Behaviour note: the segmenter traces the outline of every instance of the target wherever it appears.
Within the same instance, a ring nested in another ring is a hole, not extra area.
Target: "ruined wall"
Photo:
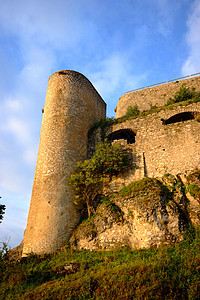
[[[185,106],[178,106],[173,109],[166,109],[159,112],[142,117],[129,120],[119,124],[113,125],[104,129],[105,130],[97,129],[93,136],[93,143],[91,142],[93,146],[104,137],[109,137],[110,133],[112,133],[122,129],[129,129],[133,131],[135,135],[135,142],[131,144],[127,144],[127,140],[123,139],[123,133],[121,140],[116,139],[116,142],[122,143],[132,151],[133,162],[132,169],[123,175],[113,180],[109,189],[118,191],[119,189],[133,181],[142,179],[144,177],[162,177],[165,173],[170,173],[175,175],[189,170],[193,170],[196,168],[200,168],[200,123],[194,119],[183,121],[179,121],[166,125],[165,126],[161,119],[168,119],[173,116],[180,116],[177,114],[190,112],[195,116],[200,115],[200,103],[196,103]]]
[[[68,184],[68,178],[75,168],[76,162],[85,158],[87,153],[87,137],[89,129],[95,121],[105,117],[106,113],[106,105],[100,96],[86,77],[79,73],[74,71],[60,71],[53,74],[49,79],[41,131],[40,142],[33,188],[27,226],[24,236],[24,242],[23,255],[32,252],[37,253],[52,252],[61,247],[67,240],[79,220],[79,214],[73,205],[74,197],[73,190]]]
[[[118,118],[125,115],[127,110],[128,106],[134,106],[136,103],[141,111],[150,109],[150,104],[148,103],[152,103],[152,105],[162,106],[166,104],[169,98],[169,97],[173,97],[175,94],[180,88],[182,84],[186,84],[186,87],[195,87],[196,91],[200,91],[200,76],[196,77],[195,77],[170,83],[157,86],[129,93],[122,96],[119,100],[116,110],[116,118]]]
[[[134,119],[102,129],[97,129],[90,134],[88,139],[88,131],[95,122],[106,116],[106,104],[85,76],[75,71],[60,71],[53,74],[49,79],[42,124],[39,149],[34,182],[27,226],[24,236],[23,256],[31,252],[37,253],[52,252],[60,248],[69,238],[79,220],[79,213],[73,204],[74,198],[73,190],[68,184],[68,177],[74,172],[77,161],[85,159],[87,154],[91,155],[98,141],[102,141],[106,137],[119,130],[127,129],[134,133],[134,142],[128,144],[123,137],[116,141],[122,143],[132,150],[132,169],[112,181],[110,187],[110,191],[117,191],[131,182],[147,177],[161,177],[166,173],[176,174],[200,168],[200,123],[194,118],[200,114],[200,103],[195,103],[188,105],[181,104],[170,109],[166,107],[162,110],[149,115]],[[169,98],[173,96],[184,82],[187,86],[196,87],[196,91],[200,90],[200,77],[196,77],[131,93],[123,96],[119,101],[117,108],[117,117],[124,115],[128,106],[138,104],[140,110],[149,109],[149,104],[161,106],[165,104]],[[173,115],[175,122],[167,122]],[[186,113],[181,120],[179,113]],[[167,120],[165,126],[161,119]],[[188,119],[188,114],[194,117]]]

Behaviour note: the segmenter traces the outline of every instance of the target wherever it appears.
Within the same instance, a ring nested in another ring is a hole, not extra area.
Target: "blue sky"
[[[92,82],[107,104],[107,116],[115,116],[114,110],[120,97],[128,90],[190,74],[200,72],[200,0],[55,0],[0,0],[0,131],[0,192],[2,203],[7,207],[4,219],[0,226],[0,241],[7,241],[11,247],[18,245],[23,238],[23,232],[26,226],[37,155],[42,117],[41,110],[44,106],[48,78],[53,72],[64,69],[71,69],[81,72]]]

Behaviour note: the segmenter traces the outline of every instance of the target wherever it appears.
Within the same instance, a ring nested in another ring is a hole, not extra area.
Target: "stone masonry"
[[[68,185],[68,179],[70,175],[74,170],[77,162],[86,158],[87,152],[87,137],[88,131],[94,122],[106,117],[106,105],[98,93],[88,79],[78,72],[72,71],[60,71],[53,74],[49,79],[42,124],[39,149],[34,181],[31,201],[27,225],[24,236],[23,257],[32,252],[37,253],[52,252],[60,248],[69,238],[73,230],[76,226],[79,220],[79,214],[73,203],[74,199],[73,189]]]
[[[131,129],[135,134],[135,143],[126,145],[132,150],[134,164],[133,169],[124,176],[113,181],[113,186],[119,184],[118,189],[125,185],[126,185],[135,180],[139,180],[146,176],[151,177],[162,177],[165,173],[175,174],[182,173],[200,168],[200,123],[194,119],[183,121],[179,121],[170,124],[164,125],[161,119],[168,119],[181,113],[192,112],[197,115],[200,115],[200,103],[196,103],[185,106],[176,107],[173,109],[167,109],[147,116],[126,121],[120,124],[113,126],[107,130],[107,136],[110,131],[114,132],[121,129]]]
[[[200,76],[196,77],[193,77],[188,79],[176,81],[174,82],[156,86],[140,90],[127,93],[120,98],[117,105],[116,112],[116,118],[118,118],[125,115],[127,110],[128,106],[134,106],[136,103],[141,111],[150,109],[150,105],[153,105],[162,106],[166,104],[169,97],[173,97],[175,93],[179,90],[183,83],[184,85],[185,83],[186,87],[193,87],[197,90],[195,91],[200,91]]]
[[[123,175],[116,178],[112,181],[110,187],[111,192],[118,191],[124,186],[135,180],[139,180],[145,177],[161,177],[167,173],[176,174],[200,168],[200,123],[197,118],[200,114],[200,102],[189,104],[182,103],[157,111],[148,115],[128,120],[102,129],[98,128],[88,135],[89,130],[94,123],[106,116],[106,104],[92,85],[82,74],[74,71],[60,71],[53,74],[49,80],[42,124],[40,142],[27,227],[24,236],[23,256],[31,252],[38,253],[52,252],[58,249],[68,240],[79,221],[79,214],[73,203],[74,199],[73,191],[67,180],[74,171],[77,162],[87,157],[87,151],[92,152],[98,141],[102,141],[106,137],[115,136],[120,132],[122,138],[117,137],[115,141],[125,144],[132,152],[132,168]],[[190,88],[195,87],[196,91],[200,91],[200,77],[194,77],[189,79],[170,83],[130,93],[121,97],[118,104],[116,117],[120,117],[126,114],[127,106],[137,104],[140,110],[148,110],[151,105],[163,106],[180,88],[183,83]],[[123,133],[131,132],[134,137],[131,143],[127,142]]]

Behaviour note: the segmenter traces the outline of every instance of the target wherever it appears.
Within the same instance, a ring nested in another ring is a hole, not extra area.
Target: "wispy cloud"
[[[178,1],[164,0],[124,0],[101,0],[41,0],[9,0],[1,1],[0,18],[0,36],[1,40],[0,55],[0,141],[0,167],[0,192],[6,196],[11,192],[16,193],[12,199],[18,199],[18,208],[20,203],[24,204],[20,196],[29,201],[32,185],[37,153],[42,116],[41,111],[44,104],[48,78],[52,73],[60,69],[74,69],[88,77],[108,104],[108,116],[113,115],[118,99],[125,91],[130,90],[153,81],[157,70],[163,71],[169,64],[174,65],[172,58],[179,54],[178,43],[179,34],[177,32],[174,45],[169,43],[168,38],[173,36],[177,15],[182,18],[182,3],[189,5],[189,0]],[[187,42],[190,50],[190,54],[184,68],[193,68],[199,60],[198,50],[199,46],[199,1],[195,1],[188,22]],[[5,216],[12,224],[11,212],[17,208],[8,201],[8,209]],[[185,25],[185,18],[181,19]],[[171,75],[171,67],[169,71]]]
[[[147,77],[145,73],[136,75],[134,71],[130,66],[129,59],[131,59],[131,51],[127,51],[120,53],[114,52],[109,55],[103,60],[100,61],[96,71],[89,74],[89,76],[92,80],[93,83],[104,99],[108,100],[108,105],[111,104],[109,100],[112,95],[118,91],[120,96],[128,90],[136,88],[145,77]],[[118,99],[111,99],[117,104]],[[133,67],[133,61],[132,64]]]
[[[186,34],[186,42],[188,46],[188,50],[189,54],[187,59],[183,65],[182,68],[182,74],[185,75],[194,73],[200,71],[200,54],[199,56],[200,50],[200,2],[199,0],[195,0],[192,6],[191,12],[188,18],[187,23],[188,30]]]

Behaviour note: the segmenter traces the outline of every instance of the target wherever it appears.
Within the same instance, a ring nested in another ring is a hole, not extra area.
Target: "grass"
[[[31,256],[18,262],[10,263],[1,261],[0,276],[0,299],[110,299],[199,299],[200,281],[199,282],[200,244],[200,229],[195,232],[189,230],[183,242],[170,246],[165,246],[154,249],[149,249],[131,250],[127,248],[123,248],[112,251],[73,251],[67,247],[63,248],[62,251],[50,255],[42,256],[31,255]],[[70,274],[64,274],[60,271],[64,265],[72,262],[78,266],[77,272]]]

